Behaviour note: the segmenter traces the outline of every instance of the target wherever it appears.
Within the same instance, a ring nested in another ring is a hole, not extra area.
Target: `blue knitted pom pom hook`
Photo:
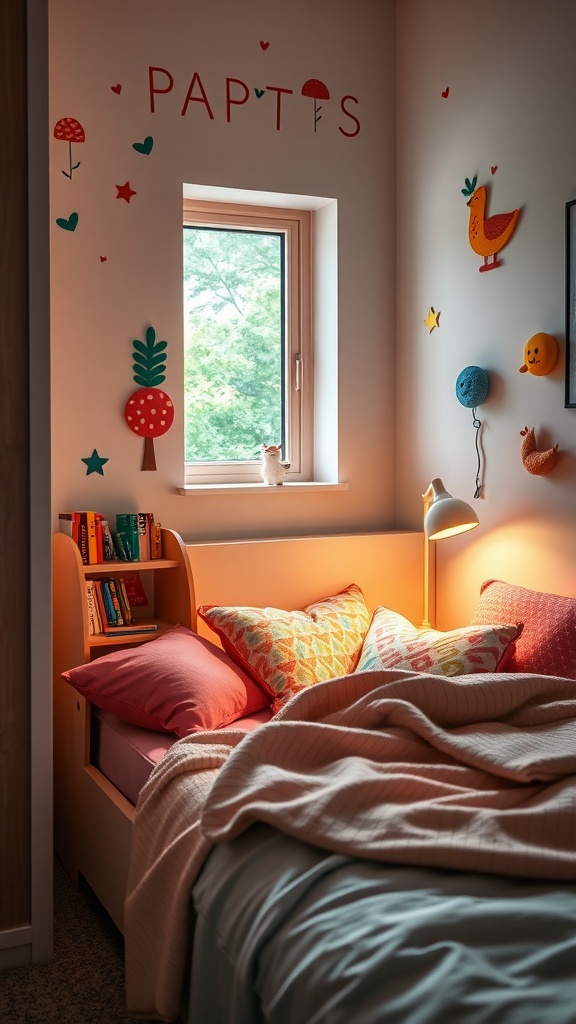
[[[486,371],[479,367],[473,365],[465,368],[459,375],[456,382],[456,395],[459,401],[464,407],[473,409],[473,425],[476,430],[475,442],[477,457],[477,466],[475,498],[480,498],[482,485],[480,480],[481,462],[479,436],[481,422],[476,415],[476,407],[484,402],[489,392],[489,379]]]
[[[489,379],[486,371],[477,366],[467,366],[459,375],[456,382],[456,394],[460,403],[465,407],[474,409],[485,401],[489,391]]]

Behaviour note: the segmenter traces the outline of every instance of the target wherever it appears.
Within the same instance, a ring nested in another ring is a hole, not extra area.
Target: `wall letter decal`
[[[154,96],[157,92],[159,94],[166,93],[172,90],[174,83],[172,75],[166,70],[162,68],[149,66],[148,71],[149,85],[150,101],[150,109],[153,114],[155,111]],[[158,72],[166,76],[169,82],[168,87],[164,89],[156,88],[154,86],[154,72]]]
[[[211,109],[203,86],[199,75],[195,72],[191,81],[181,113],[181,117],[185,115],[189,102],[193,101],[196,102],[204,103],[205,106],[210,119],[215,119]],[[193,96],[192,93],[196,84],[201,92],[201,96]]]
[[[289,95],[293,94],[293,90],[280,87],[267,86],[267,89],[277,93],[276,106],[276,130],[279,131],[281,126],[281,93],[289,94]]]
[[[339,131],[344,135],[351,138],[357,135],[360,131],[360,123],[356,116],[348,111],[345,106],[345,100],[351,100],[358,104],[358,100],[354,96],[346,95],[341,100],[341,108],[344,114],[356,123],[356,129],[351,132],[346,132],[343,128],[339,127]]]
[[[240,80],[233,78],[226,78],[226,118],[227,122],[230,122],[231,105],[241,105],[247,102],[250,94],[249,90],[245,83]],[[243,98],[239,99],[233,99],[231,95],[231,84],[236,84],[242,87],[244,94]]]

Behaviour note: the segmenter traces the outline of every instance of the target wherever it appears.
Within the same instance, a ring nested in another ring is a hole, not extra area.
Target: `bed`
[[[417,620],[422,607],[422,533],[401,531],[386,533],[309,536],[298,538],[203,542],[186,545],[185,551],[192,571],[180,575],[188,580],[188,592],[178,598],[183,607],[167,616],[171,621],[185,623],[207,639],[217,640],[213,632],[203,621],[196,622],[195,605],[213,602],[260,605],[270,603],[282,608],[300,608],[322,595],[334,593],[354,579],[360,585],[371,610],[381,601],[391,604],[408,617]],[[74,885],[88,884],[122,933],[124,929],[124,906],[135,811],[134,801],[128,799],[117,782],[100,769],[93,702],[62,679],[62,673],[86,660],[83,644],[71,644],[66,625],[69,616],[79,613],[75,605],[66,605],[65,614],[54,614],[53,674],[55,850]],[[178,739],[176,734],[147,730],[140,737],[149,770],[159,758],[163,746]],[[54,605],[61,605],[64,600],[55,578]],[[141,779],[143,767],[141,763],[135,770]],[[115,721],[116,735],[124,723]]]
[[[238,606],[202,604],[200,615],[218,637],[225,654],[267,684],[271,718],[247,732],[236,725],[182,737],[165,752],[140,790],[133,828],[124,921],[128,1010],[132,1016],[207,1024],[284,1024],[288,1021],[424,1024],[428,1022],[573,1022],[576,999],[576,798],[575,601],[486,580],[472,624],[449,634],[424,635],[395,609],[381,603],[357,618],[361,640],[347,671],[291,689],[272,657],[264,665],[238,623]],[[355,629],[346,606],[347,636]],[[345,600],[359,597],[344,587]]]

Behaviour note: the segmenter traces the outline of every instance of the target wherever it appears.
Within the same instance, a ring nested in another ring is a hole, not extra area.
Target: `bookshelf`
[[[162,558],[150,561],[129,562],[111,561],[98,564],[83,564],[77,544],[64,533],[56,533],[53,537],[53,568],[54,664],[58,673],[105,653],[111,648],[142,643],[156,638],[177,622],[196,630],[196,618],[193,581],[186,549],[180,536],[173,531],[162,529]],[[88,612],[84,586],[86,578],[117,577],[138,571],[147,583],[150,604],[143,611],[137,610],[138,624],[155,623],[158,628],[154,633],[116,636],[91,635],[89,631]],[[152,581],[146,581],[146,576],[152,576]]]
[[[186,547],[178,533],[162,528],[162,558],[151,561],[129,562],[113,561],[97,564],[83,564],[78,546],[72,538],[63,533],[53,533],[53,698],[54,720],[54,835],[55,849],[72,880],[77,885],[81,874],[99,896],[118,926],[122,927],[124,889],[126,880],[111,862],[120,841],[125,847],[125,863],[128,864],[131,833],[129,825],[135,810],[91,763],[90,752],[91,719],[89,702],[60,677],[63,671],[121,648],[151,642],[177,622],[196,631],[196,618],[194,584]],[[108,636],[90,634],[85,582],[88,577],[117,576],[135,571],[141,574],[150,601],[137,621],[156,623],[158,630],[148,634]]]

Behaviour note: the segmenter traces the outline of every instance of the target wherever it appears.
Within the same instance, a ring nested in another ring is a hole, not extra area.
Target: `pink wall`
[[[394,6],[377,0],[291,0],[291,4],[264,4],[259,0],[216,0],[202,5],[176,0],[170,4],[149,0],[51,0],[50,89],[53,510],[94,507],[109,515],[122,510],[149,509],[188,540],[228,537],[383,529],[394,525],[395,305],[394,238]],[[338,203],[338,272],[335,296],[338,314],[332,329],[329,310],[323,317],[328,336],[321,385],[328,393],[322,424],[324,453],[318,463],[335,467],[333,478],[347,485],[339,491],[266,490],[260,494],[177,495],[183,480],[181,239],[182,183],[325,197]],[[156,443],[157,472],[140,472],[141,443],[124,424],[122,413],[132,386],[132,343],[151,324],[168,343],[167,391],[176,402],[175,426]],[[84,128],[86,141],[71,147],[79,167],[67,178],[68,144],[53,138],[53,128],[62,117],[75,117]],[[320,78],[332,95],[314,132],[312,101],[300,95],[308,78]],[[82,460],[94,450],[107,459],[103,475],[87,474]],[[74,212],[80,216],[74,232],[55,224]],[[150,135],[152,151],[142,155],[132,147]],[[135,192],[128,203],[116,190],[127,182]]]
[[[480,520],[480,529],[438,545],[439,596],[437,622],[440,628],[468,621],[482,580],[493,575],[539,589],[574,593],[574,513],[576,501],[576,411],[564,409],[564,203],[576,197],[576,142],[572,115],[576,102],[573,41],[576,35],[576,6],[569,0],[542,3],[523,0],[489,0],[470,12],[457,0],[404,0],[397,4],[398,168],[398,357],[397,482],[399,523],[416,528],[421,522],[421,494],[432,477],[440,475],[449,491],[473,503]],[[468,243],[468,210],[460,190],[474,175],[491,189],[490,212],[499,213],[521,207],[521,218],[512,240],[502,252],[503,266],[488,273],[478,273],[479,260]],[[490,393],[477,412],[482,422],[483,496],[474,500],[476,465],[472,413],[455,399],[455,382],[462,368],[477,364],[489,373]],[[539,378],[519,371],[526,341],[539,330],[553,334],[561,344],[561,357],[551,375]],[[535,427],[540,446],[561,445],[556,468],[544,478],[528,474],[520,462],[520,431],[526,425]],[[430,334],[423,322],[431,305],[441,312],[439,327]]]

